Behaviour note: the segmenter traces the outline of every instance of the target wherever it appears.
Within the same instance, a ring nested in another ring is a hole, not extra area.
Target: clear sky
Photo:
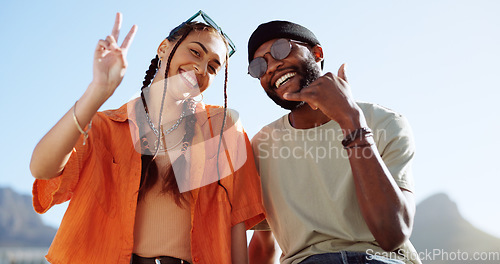
[[[495,103],[500,95],[500,2],[492,0],[374,1],[273,1],[265,0],[241,1],[78,1],[15,1],[1,0],[0,5],[0,79],[3,83],[0,98],[1,127],[0,132],[0,186],[7,186],[25,194],[30,194],[33,179],[29,171],[29,162],[33,148],[40,139],[74,103],[84,92],[92,77],[92,56],[97,41],[110,33],[116,12],[122,12],[124,17],[123,31],[128,31],[134,23],[140,27],[128,55],[129,68],[123,82],[101,109],[117,108],[131,98],[140,88],[145,72],[159,44],[171,29],[201,9],[208,13],[234,41],[238,49],[229,64],[229,106],[238,111],[249,136],[253,136],[261,127],[286,113],[267,98],[258,81],[248,76],[246,43],[251,32],[261,23],[277,19],[294,21],[311,29],[322,43],[325,56],[325,70],[335,72],[342,63],[347,63],[347,74],[355,99],[378,103],[401,113],[407,117],[413,129],[417,147],[414,169],[417,203],[437,192],[445,192],[456,202],[465,218],[481,229],[500,237],[500,213],[498,209],[500,178],[498,163],[500,121]],[[217,80],[205,94],[205,102],[213,104],[222,104],[222,77],[218,76]],[[66,207],[58,206],[42,217],[49,224],[57,226]]]

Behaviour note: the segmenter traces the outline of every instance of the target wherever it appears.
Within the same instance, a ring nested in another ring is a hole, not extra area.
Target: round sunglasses
[[[270,53],[272,57],[276,60],[281,60],[286,58],[290,54],[292,47],[291,41],[307,45],[309,44],[303,42],[292,40],[282,38],[275,41],[271,46]],[[248,67],[248,72],[252,77],[260,79],[264,75],[267,70],[268,65],[264,57],[261,56],[253,59],[250,63]]]

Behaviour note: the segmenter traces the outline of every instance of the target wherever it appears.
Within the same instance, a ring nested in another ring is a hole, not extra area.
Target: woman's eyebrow
[[[195,41],[192,43],[195,43],[199,45],[203,50],[206,53],[208,53],[208,49],[200,42]],[[221,66],[221,62],[220,64],[219,60],[215,59],[214,58],[214,62],[217,64],[219,65],[217,66]]]

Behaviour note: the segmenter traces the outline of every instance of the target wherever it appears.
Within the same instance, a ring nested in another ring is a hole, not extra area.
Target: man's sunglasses
[[[303,42],[292,40],[282,38],[276,40],[271,46],[270,53],[272,57],[276,60],[281,60],[286,58],[290,54],[292,47],[292,41],[307,45],[309,44]],[[263,57],[258,57],[253,59],[250,63],[248,67],[248,72],[252,77],[260,79],[264,75],[267,70],[268,65],[266,59]]]
[[[224,37],[227,41],[230,48],[228,55],[230,57],[235,53],[236,49],[235,45],[231,40],[222,30],[206,13],[201,10],[200,10],[187,20],[180,25],[177,29],[177,30],[181,28],[186,24],[192,21],[199,16],[201,16],[206,23],[213,28],[217,30],[220,34],[224,36]]]

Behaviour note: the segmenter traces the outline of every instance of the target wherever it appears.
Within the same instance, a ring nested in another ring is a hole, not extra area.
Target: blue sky
[[[140,88],[144,74],[159,44],[171,29],[200,9],[208,13],[234,41],[238,49],[229,64],[229,106],[237,110],[250,137],[262,127],[284,114],[265,94],[257,81],[246,74],[247,60],[246,43],[251,32],[261,23],[277,19],[294,21],[311,29],[322,43],[325,55],[325,70],[335,72],[342,63],[347,63],[347,73],[354,97],[362,101],[375,102],[400,112],[408,118],[413,129],[417,147],[414,169],[417,203],[437,192],[445,192],[457,203],[462,214],[477,227],[500,237],[500,213],[498,209],[500,177],[497,167],[500,142],[496,139],[500,124],[495,103],[500,96],[500,33],[500,1],[461,1],[443,0],[411,2],[407,1],[245,1],[241,4],[235,1],[146,1],[80,1],[5,1],[0,2],[0,79],[3,85],[0,101],[2,124],[0,131],[0,186],[7,186],[29,195],[33,180],[29,171],[29,162],[33,148],[40,139],[84,92],[91,79],[93,50],[98,40],[110,33],[116,11],[124,15],[123,31],[127,31],[134,23],[140,27],[128,55],[129,68],[123,82],[102,109],[116,108],[131,98]],[[205,102],[215,104],[222,104],[222,79],[220,75],[205,95]],[[57,226],[66,208],[60,205],[42,217],[48,223]]]

